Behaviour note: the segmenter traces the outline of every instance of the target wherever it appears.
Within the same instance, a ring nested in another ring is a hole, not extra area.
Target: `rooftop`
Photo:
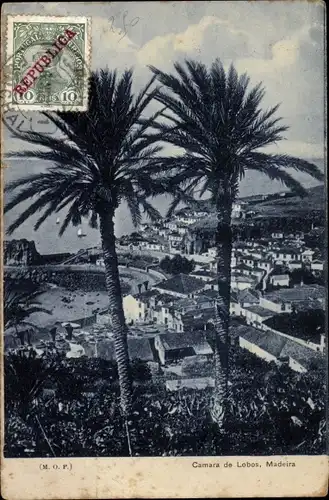
[[[274,315],[274,312],[264,308],[258,305],[251,305],[253,306],[249,306],[245,307],[245,309],[262,317],[266,318],[270,317]]]
[[[161,290],[174,292],[187,295],[196,291],[203,289],[205,285],[203,281],[188,275],[182,273],[167,280],[161,282],[155,285],[156,288]]]
[[[278,303],[283,301],[288,302],[295,302],[304,301],[312,299],[321,299],[325,297],[325,287],[319,285],[313,284],[315,285],[301,285],[290,288],[278,290],[265,294],[264,298]]]
[[[178,349],[187,348],[191,348],[194,350],[195,354],[200,353],[204,354],[213,352],[209,344],[206,339],[204,332],[194,331],[196,332],[187,332],[183,334],[173,333],[167,333],[161,336],[161,341],[163,345],[166,350]]]
[[[266,332],[258,330],[254,327],[242,325],[235,325],[232,329],[233,336],[238,336],[243,338],[256,345],[278,359],[283,359],[289,357],[295,360],[307,369],[311,364],[324,365],[325,357],[319,353],[290,339],[278,334],[274,332]]]
[[[144,361],[153,361],[154,359],[149,340],[148,338],[136,338],[128,337],[128,346],[129,356],[131,360],[136,359],[140,359]],[[109,360],[116,360],[114,340],[105,340],[97,343],[97,347],[98,357]]]

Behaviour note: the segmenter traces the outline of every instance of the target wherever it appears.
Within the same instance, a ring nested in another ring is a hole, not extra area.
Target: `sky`
[[[267,2],[257,1],[168,2],[58,3],[25,3],[4,5],[3,13],[67,16],[89,16],[91,20],[91,70],[105,68],[122,70],[134,67],[134,91],[144,87],[151,75],[147,65],[153,65],[165,71],[173,71],[173,63],[190,57],[209,65],[219,57],[226,68],[233,62],[239,73],[247,72],[251,78],[251,86],[262,82],[267,92],[262,105],[266,108],[281,103],[279,112],[288,128],[285,140],[267,148],[268,152],[288,154],[315,161],[322,169],[324,161],[324,7],[321,3],[301,1],[276,1]],[[33,233],[33,218],[21,226],[11,237],[34,239],[41,253],[51,253],[55,251],[75,251],[84,246],[93,245],[99,238],[98,232],[89,228],[87,236],[82,243],[76,236],[76,230],[70,227],[62,238],[57,238],[58,228],[53,217],[45,222],[42,230]],[[282,190],[282,185],[271,181],[261,174],[253,175],[248,174],[240,186],[240,196]],[[5,170],[5,182],[47,167],[43,162],[24,161],[8,164]],[[117,236],[132,231],[133,227],[124,203],[116,212],[115,225]],[[7,130],[3,130],[3,150],[15,152],[33,147],[11,137]],[[160,197],[154,204],[164,214],[169,202]],[[20,205],[5,217],[5,225],[24,208]],[[308,176],[299,179],[306,188],[315,182]],[[34,112],[30,117],[34,122],[33,130],[37,130],[38,113]],[[178,151],[166,145],[166,153],[175,155]]]
[[[121,70],[127,67],[134,67],[134,82],[136,90],[145,85],[151,75],[146,65],[152,64],[167,72],[173,70],[173,63],[188,58],[200,60],[207,65],[219,57],[227,68],[232,61],[240,73],[246,72],[250,75],[252,85],[262,81],[267,91],[263,104],[266,108],[281,102],[280,114],[290,128],[286,135],[286,140],[271,147],[271,152],[281,152],[306,158],[324,158],[324,6],[322,2],[294,1],[264,1],[182,2],[147,2],[79,3],[25,3],[4,5],[4,13],[11,13],[65,16],[90,16],[92,24],[91,57],[92,69],[109,67]],[[18,151],[23,143],[8,136],[8,132],[4,131],[5,151]]]

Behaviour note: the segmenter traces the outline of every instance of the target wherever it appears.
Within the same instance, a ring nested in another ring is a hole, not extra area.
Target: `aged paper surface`
[[[327,403],[326,260],[326,189],[324,43],[325,39],[324,6],[321,2],[199,2],[10,3],[3,5],[1,27],[1,113],[2,117],[1,198],[1,369],[1,494],[8,499],[194,498],[326,496],[328,490]]]

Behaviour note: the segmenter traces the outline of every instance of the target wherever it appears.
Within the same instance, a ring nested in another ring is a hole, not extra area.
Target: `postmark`
[[[61,110],[85,111],[87,107],[89,70],[90,62],[90,18],[81,17],[23,16],[7,16],[7,31],[6,60],[10,62],[5,75],[5,89],[4,96],[7,109],[24,111]]]

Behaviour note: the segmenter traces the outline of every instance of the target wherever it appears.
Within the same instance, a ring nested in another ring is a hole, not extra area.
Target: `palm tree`
[[[130,413],[132,397],[127,340],[127,331],[123,309],[117,257],[115,245],[114,222],[115,212],[121,202],[127,202],[135,227],[141,222],[142,210],[152,219],[160,218],[160,213],[148,202],[148,197],[157,191],[151,175],[159,169],[161,159],[157,154],[161,149],[147,132],[159,113],[143,118],[143,113],[156,94],[157,89],[152,87],[155,77],[135,97],[132,91],[132,70],[127,70],[119,78],[116,71],[103,70],[91,74],[89,85],[89,103],[87,112],[71,112],[43,113],[55,125],[62,136],[31,132],[23,132],[9,128],[13,135],[35,146],[34,150],[14,153],[15,157],[34,158],[53,162],[46,172],[28,176],[8,184],[5,190],[14,195],[5,208],[5,212],[28,199],[31,203],[7,229],[10,234],[39,210],[44,211],[33,227],[36,231],[47,218],[66,208],[66,215],[59,230],[60,237],[70,224],[77,226],[81,224],[82,217],[88,218],[90,227],[100,229],[105,268],[105,273],[114,338],[121,393],[121,407],[125,418]]]
[[[25,342],[25,330],[18,331],[18,325],[30,327],[36,326],[27,320],[31,314],[41,312],[47,314],[52,314],[52,312],[42,306],[38,301],[39,296],[44,292],[39,286],[28,282],[25,287],[21,280],[19,284],[12,279],[6,277],[4,284],[4,323],[5,329],[12,327],[14,327],[17,335],[20,339],[22,346]]]
[[[175,63],[176,74],[167,74],[153,67],[151,69],[163,86],[155,98],[167,108],[163,115],[165,121],[157,125],[161,139],[184,150],[176,165],[174,182],[181,187],[181,196],[176,197],[170,206],[169,215],[183,199],[196,195],[200,197],[209,192],[217,215],[217,233],[216,238],[218,283],[219,291],[216,308],[215,388],[212,415],[219,427],[223,429],[228,399],[228,340],[230,292],[230,269],[232,242],[231,217],[232,205],[238,194],[239,181],[249,169],[266,175],[272,180],[279,180],[287,187],[301,195],[305,193],[303,187],[287,172],[287,168],[306,173],[319,180],[323,181],[323,175],[316,166],[306,161],[288,155],[267,153],[262,149],[281,140],[287,128],[276,115],[279,105],[264,111],[260,107],[265,91],[261,84],[249,89],[249,77],[245,74],[239,76],[232,64],[226,73],[219,59],[215,61],[209,69],[203,64],[187,59],[184,64]]]

